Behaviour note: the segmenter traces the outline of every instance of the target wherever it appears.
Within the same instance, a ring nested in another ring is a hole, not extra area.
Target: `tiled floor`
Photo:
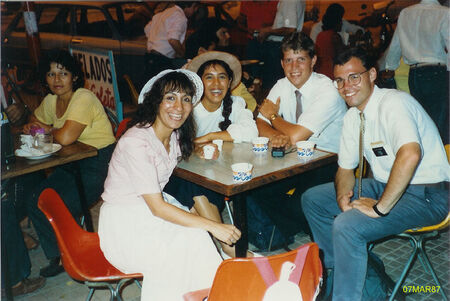
[[[85,300],[88,293],[87,287],[80,283],[70,278],[65,272],[55,277],[47,279],[46,287],[42,288],[34,293],[15,298],[15,300],[33,301],[56,300],[67,300],[72,301]],[[374,252],[380,256],[384,262],[387,272],[393,279],[397,279],[400,275],[402,268],[408,257],[411,249],[407,241],[400,239],[392,239],[375,245]],[[428,240],[426,243],[426,248],[433,266],[446,293],[450,293],[449,272],[449,231],[441,232],[437,239]],[[405,282],[406,286],[410,285],[419,286],[430,286],[434,285],[431,275],[425,272],[418,259],[410,272]],[[32,278],[38,275],[40,267],[45,266],[47,262],[40,246],[38,249],[30,252],[32,263]],[[125,286],[122,292],[123,300],[140,301],[140,291],[134,283],[130,283],[129,285]],[[420,293],[407,296],[407,301],[411,300],[443,300],[441,294],[425,293]],[[309,241],[309,237],[302,233],[295,236],[295,242],[289,247],[294,248]],[[109,292],[106,290],[97,290],[92,299],[97,301],[104,300],[109,300]],[[92,211],[94,223],[95,225],[98,218],[98,210],[99,206],[95,206]],[[282,252],[280,251],[263,254],[268,255]],[[227,215],[223,218],[227,221]]]

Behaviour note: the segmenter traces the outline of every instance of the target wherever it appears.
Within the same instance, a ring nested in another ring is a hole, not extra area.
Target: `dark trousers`
[[[262,85],[263,89],[271,89],[276,82],[284,76],[283,70],[281,66],[281,42],[265,41],[262,43],[260,43],[254,39],[249,41],[246,52],[247,59],[256,59],[265,64],[261,65],[251,65],[248,69],[253,77],[260,77],[262,80]]]
[[[260,187],[251,191],[250,196],[255,199],[260,207],[264,211],[286,236],[294,235],[302,231],[310,235],[310,230],[301,206],[301,196],[306,190],[317,185],[333,181],[337,170],[337,164],[333,163],[295,176]],[[286,193],[294,187],[296,191],[291,195]]]
[[[438,129],[444,144],[449,144],[449,73],[445,66],[439,65],[441,66],[427,66],[412,68],[410,69],[408,81],[411,95],[417,99],[427,112],[435,123]]]
[[[59,194],[73,216],[78,218],[82,213],[82,208],[79,193],[74,174],[74,164],[79,164],[85,195],[89,206],[98,201],[103,189],[108,170],[108,166],[115,144],[112,144],[102,149],[98,150],[98,156],[84,159],[77,162],[71,163],[55,168],[48,178],[41,182],[33,191],[28,201],[28,214],[34,226],[45,254],[48,259],[52,259],[60,256],[55,235],[51,226],[47,219],[37,206],[38,198],[43,190],[47,188],[52,188]]]
[[[2,288],[5,284],[3,280],[8,279],[7,285],[11,286],[16,284],[29,276],[31,272],[31,264],[27,248],[24,242],[22,231],[19,222],[26,216],[24,192],[28,190],[38,179],[35,174],[30,174],[16,178],[2,181],[1,221],[2,264],[2,272],[8,275],[2,274]]]

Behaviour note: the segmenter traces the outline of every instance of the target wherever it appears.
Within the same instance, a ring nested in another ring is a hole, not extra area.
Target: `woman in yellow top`
[[[51,50],[47,56],[41,59],[40,70],[40,75],[42,83],[50,92],[30,117],[30,122],[24,126],[24,133],[28,134],[33,126],[44,128],[46,133],[52,133],[55,142],[64,145],[68,145],[77,141],[90,145],[98,149],[98,156],[78,161],[73,164],[79,164],[86,197],[88,204],[92,204],[98,200],[103,190],[103,184],[107,174],[109,161],[115,145],[115,140],[110,122],[100,101],[90,90],[84,89],[84,75],[80,65],[66,50]],[[46,256],[50,261],[49,266],[42,268],[40,272],[40,276],[49,277],[54,276],[62,272],[63,268],[60,262],[60,256],[55,236],[49,223],[37,206],[38,197],[44,188],[54,188],[62,198],[73,215],[78,218],[81,214],[81,208],[80,199],[73,172],[70,172],[71,163],[57,168],[33,190],[28,200],[28,213],[35,228]]]

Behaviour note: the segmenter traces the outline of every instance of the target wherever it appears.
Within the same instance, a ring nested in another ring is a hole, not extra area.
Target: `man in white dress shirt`
[[[269,137],[272,147],[286,147],[302,140],[309,140],[315,142],[318,148],[336,153],[339,148],[339,138],[342,127],[342,121],[347,109],[345,103],[327,76],[313,72],[316,57],[312,40],[305,34],[301,32],[295,32],[284,39],[281,47],[282,55],[281,63],[285,76],[277,82],[262,105],[256,122],[260,136]],[[284,228],[293,231],[286,234],[291,235],[302,230],[308,232],[306,221],[301,211],[300,196],[305,189],[332,180],[336,166],[330,165],[262,187],[253,191],[251,195],[272,219],[283,228],[282,223],[287,224]],[[293,195],[285,194],[295,186],[295,191]],[[294,225],[288,223],[289,220],[294,220]],[[282,198],[290,198],[284,203]],[[297,105],[299,99],[299,108]]]
[[[325,268],[334,269],[332,301],[349,300],[361,300],[366,275],[368,255],[367,244],[391,235],[397,234],[411,228],[433,225],[443,220],[448,215],[448,182],[450,178],[450,170],[445,151],[435,124],[416,100],[407,93],[392,89],[380,89],[374,84],[377,72],[364,50],[353,48],[340,53],[335,59],[334,75],[336,87],[350,108],[345,116],[338,157],[338,170],[334,182],[316,186],[306,191],[302,197],[302,206],[315,240],[323,251]],[[362,131],[362,154],[370,165],[374,178],[363,178],[361,195],[358,197],[359,184],[354,175],[354,170],[360,161],[360,135]]]
[[[184,42],[186,34],[188,22],[188,18],[194,14],[198,8],[198,2],[194,1],[178,1],[171,6],[153,16],[152,20],[145,26],[144,31],[147,37],[147,52],[146,59],[147,63],[146,70],[147,78],[150,78],[165,69],[174,69],[179,66],[173,66],[174,58],[183,58],[185,54],[185,49]]]
[[[284,39],[281,47],[283,55],[281,62],[285,77],[279,80],[271,90],[267,98],[260,107],[260,113],[256,121],[260,135],[269,138],[274,147],[283,147],[290,144],[295,145],[296,141],[307,140],[315,142],[318,148],[333,152],[337,152],[339,148],[339,141],[342,125],[342,119],[347,110],[345,103],[334,87],[331,80],[324,75],[313,72],[313,68],[317,58],[315,54],[314,44],[310,38],[304,33],[295,32]],[[301,114],[297,112],[297,94],[300,94]]]
[[[385,61],[379,70],[387,70],[385,77],[393,77],[393,71],[399,67],[401,56],[406,64],[410,65],[410,69],[408,82],[411,95],[419,101],[436,124],[444,144],[449,144],[449,81],[450,59],[450,43],[449,26],[450,12],[449,8],[441,5],[438,0],[423,0],[419,3],[408,7],[400,12],[395,32],[390,45],[385,55]]]

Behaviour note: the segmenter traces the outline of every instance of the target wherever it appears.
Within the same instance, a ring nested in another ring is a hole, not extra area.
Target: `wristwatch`
[[[271,115],[270,118],[271,121],[273,121],[279,116],[275,113]]]

